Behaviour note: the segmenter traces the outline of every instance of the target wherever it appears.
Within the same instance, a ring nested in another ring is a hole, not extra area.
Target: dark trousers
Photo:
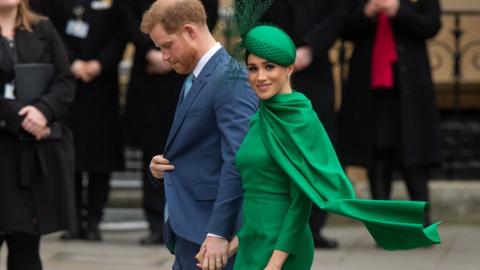
[[[373,167],[369,168],[368,173],[372,198],[380,200],[389,200],[391,194],[393,175],[394,170],[398,167],[398,155],[393,148],[382,148],[375,151]],[[416,201],[424,201],[429,202],[428,186],[429,172],[428,168],[423,166],[411,166],[409,167],[401,167],[400,170],[402,176],[406,184],[410,199]],[[425,217],[425,223],[429,224],[430,222],[429,212],[428,208]]]
[[[143,199],[142,203],[146,219],[149,225],[150,231],[152,233],[157,233],[161,235],[162,233],[164,221],[164,217],[165,197],[163,185],[158,188],[154,187],[151,182],[150,178],[149,167],[150,162],[155,153],[144,152],[143,157]]]
[[[175,260],[173,265],[172,270],[196,270],[200,269],[196,266],[197,260],[196,262],[195,256],[199,251],[201,246],[195,243],[189,241],[180,237],[176,236],[175,239]],[[233,269],[234,261],[234,257],[230,258],[227,266],[221,269],[224,270],[229,270]]]
[[[107,202],[110,189],[110,173],[87,173],[87,184],[84,185],[82,173],[78,172],[75,175],[75,191],[76,209],[77,219],[79,222],[79,228],[85,228],[85,222],[90,226],[97,226],[102,219],[104,211],[104,208]]]
[[[41,261],[39,250],[40,246],[40,236],[33,235],[22,233],[15,233],[11,234],[0,234],[0,249],[5,241],[8,248],[7,263],[7,270],[42,270],[42,266]]]

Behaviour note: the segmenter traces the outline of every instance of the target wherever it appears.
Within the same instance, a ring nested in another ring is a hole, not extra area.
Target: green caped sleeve
[[[300,189],[294,181],[290,181],[289,194],[291,202],[287,213],[284,219],[282,227],[278,236],[275,248],[276,250],[280,250],[292,254],[296,254],[302,238],[301,236],[307,226],[311,211],[312,203],[308,196]]]

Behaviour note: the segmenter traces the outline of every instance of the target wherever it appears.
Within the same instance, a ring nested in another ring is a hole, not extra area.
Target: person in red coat
[[[429,168],[440,163],[438,124],[435,97],[426,45],[427,40],[434,37],[441,28],[439,0],[357,0],[352,3],[352,14],[346,26],[344,38],[353,42],[354,50],[350,60],[348,80],[343,93],[342,107],[340,113],[340,127],[341,157],[345,165],[358,165],[367,167],[373,199],[389,199],[393,174],[397,169],[405,181],[412,200],[429,201],[428,190]]]

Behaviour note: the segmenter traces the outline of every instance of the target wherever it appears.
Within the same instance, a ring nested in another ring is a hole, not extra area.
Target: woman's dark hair
[[[250,52],[246,50],[244,55],[244,59],[246,66],[248,63],[248,58],[251,53]]]

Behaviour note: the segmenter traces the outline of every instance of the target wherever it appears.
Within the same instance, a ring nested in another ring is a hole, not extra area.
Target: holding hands
[[[397,13],[400,6],[400,4],[399,0],[371,0],[365,5],[364,12],[365,16],[371,18],[377,15],[379,12],[383,12],[386,16],[390,17],[394,17]]]
[[[50,135],[50,129],[47,125],[47,121],[43,113],[33,106],[29,105],[24,107],[19,111],[18,115],[24,116],[22,124],[22,128],[26,131],[33,135],[38,141]]]
[[[236,253],[239,244],[238,239],[236,236],[229,242],[223,238],[212,236],[207,236],[198,253],[195,257],[198,261],[197,265],[200,269],[205,270],[219,270],[227,266],[228,259]]]

